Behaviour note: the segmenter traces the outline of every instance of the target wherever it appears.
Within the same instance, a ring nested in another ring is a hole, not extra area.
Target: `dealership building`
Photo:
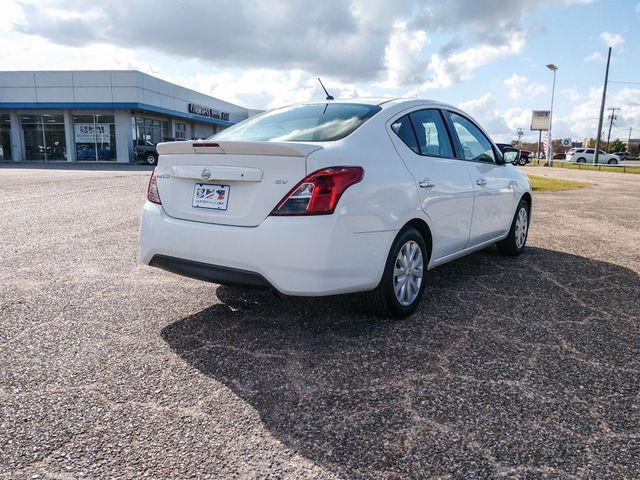
[[[247,118],[252,112],[246,108],[176,85],[137,71],[0,71],[0,161],[105,161],[134,162],[135,145],[154,145],[162,141],[206,138],[223,129]]]

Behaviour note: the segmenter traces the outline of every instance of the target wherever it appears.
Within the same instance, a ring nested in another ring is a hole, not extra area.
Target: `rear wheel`
[[[527,203],[523,200],[521,200],[516,211],[508,236],[503,240],[497,243],[498,250],[501,254],[509,256],[516,256],[522,253],[525,247],[528,233],[529,221],[529,209]]]
[[[385,318],[405,318],[414,312],[422,297],[425,286],[423,277],[428,264],[428,253],[423,237],[415,228],[408,226],[403,229],[395,239],[388,256],[382,278],[378,286],[370,294],[371,304],[375,314]]]

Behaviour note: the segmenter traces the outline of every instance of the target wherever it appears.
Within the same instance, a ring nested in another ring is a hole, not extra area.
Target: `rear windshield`
[[[267,141],[311,141],[318,142],[339,140],[349,135],[375,114],[380,111],[381,107],[374,105],[336,103],[304,105],[278,109],[244,121],[233,126],[211,137],[210,140]]]

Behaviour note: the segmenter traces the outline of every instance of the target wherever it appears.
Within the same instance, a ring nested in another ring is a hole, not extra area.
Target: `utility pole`
[[[615,111],[620,109],[617,107],[612,107],[607,110],[611,110],[611,114],[609,116],[610,121],[610,125],[608,130],[607,141],[606,153],[608,153],[610,140],[611,132],[614,120],[618,117],[615,116]]]
[[[632,129],[632,127],[629,128],[629,133],[627,145],[627,152],[631,153],[630,152],[630,150],[631,144],[630,144]]]
[[[517,136],[518,138],[516,146],[520,145],[522,136],[523,136],[524,132],[523,128],[518,128],[517,131]]]
[[[601,134],[603,124],[603,120],[606,98],[609,71],[612,48],[609,46],[606,68],[604,85],[601,104],[599,119],[598,128],[597,130],[598,134],[596,141],[595,150],[594,163],[597,164],[598,163]]]
[[[545,166],[552,166],[553,149],[552,142],[552,120],[553,112],[554,98],[556,78],[556,73],[558,69],[557,65],[551,64],[546,65],[549,70],[553,72],[553,81],[551,101],[551,105],[549,118],[548,137],[548,141]]]

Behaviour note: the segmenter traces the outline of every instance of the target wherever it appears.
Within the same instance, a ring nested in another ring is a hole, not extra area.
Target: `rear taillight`
[[[148,188],[147,193],[147,200],[154,203],[161,205],[162,204],[159,193],[156,176],[156,170],[154,169],[149,180]]]
[[[286,216],[291,215],[320,215],[333,213],[342,194],[348,187],[361,181],[364,173],[362,167],[330,167],[315,172],[309,175],[295,186],[283,199],[270,215]]]

